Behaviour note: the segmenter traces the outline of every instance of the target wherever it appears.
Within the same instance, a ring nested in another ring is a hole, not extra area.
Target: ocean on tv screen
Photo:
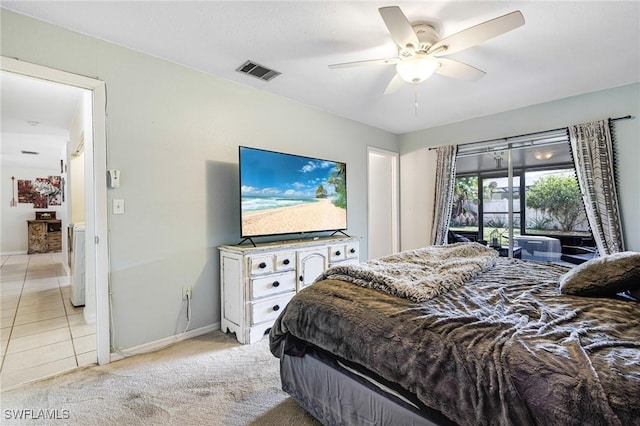
[[[309,203],[317,202],[319,200],[315,198],[292,198],[268,196],[242,196],[242,211],[245,212],[273,209],[292,206]]]

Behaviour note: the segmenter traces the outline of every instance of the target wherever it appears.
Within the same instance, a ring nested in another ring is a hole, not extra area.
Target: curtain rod
[[[558,131],[569,128],[567,127],[561,127],[559,128],[523,134],[501,138],[497,138],[491,139],[460,144],[457,146],[465,146],[490,142],[495,141],[506,141],[509,139],[522,137],[535,135],[537,134]],[[612,121],[630,119],[635,118],[631,115],[628,115],[615,118],[610,118],[607,120]],[[439,147],[429,147],[428,150],[434,150]]]
[[[630,119],[634,118],[630,115],[628,115],[624,116],[615,118],[611,118],[608,120],[613,121],[628,119]]]
[[[458,153],[455,158],[460,158],[464,157],[475,156],[485,153],[505,151],[507,149],[502,149],[488,150],[483,152],[476,151],[465,153]],[[546,147],[552,145],[565,144],[566,146],[567,141],[562,141],[558,142],[554,142],[546,143],[542,145],[536,145],[536,147],[542,146]],[[531,144],[526,146],[521,146],[508,149],[514,151],[531,148]]]

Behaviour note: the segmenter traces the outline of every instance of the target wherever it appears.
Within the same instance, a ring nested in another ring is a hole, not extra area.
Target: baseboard
[[[22,251],[14,251],[4,252],[0,253],[0,256],[20,255],[26,255],[28,251],[24,250],[20,250]]]
[[[112,362],[123,359],[130,356],[137,355],[158,350],[171,344],[208,333],[220,329],[220,322],[219,322],[203,327],[188,331],[183,333],[140,345],[133,347],[121,350],[118,352],[111,352],[110,357],[110,362]]]

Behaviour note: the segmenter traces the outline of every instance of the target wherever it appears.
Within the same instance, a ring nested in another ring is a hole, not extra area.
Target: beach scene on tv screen
[[[242,232],[243,236],[252,236],[312,232],[317,231],[346,229],[346,168],[344,163],[314,159],[266,151],[241,148],[241,192]]]

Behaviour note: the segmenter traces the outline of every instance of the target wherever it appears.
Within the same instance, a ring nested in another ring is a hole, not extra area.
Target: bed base
[[[288,355],[283,349],[280,359],[282,388],[308,412],[325,425],[392,425],[431,426],[454,425],[440,413],[413,402],[398,392],[361,371],[357,371],[324,353],[317,350],[308,350],[304,356]]]

